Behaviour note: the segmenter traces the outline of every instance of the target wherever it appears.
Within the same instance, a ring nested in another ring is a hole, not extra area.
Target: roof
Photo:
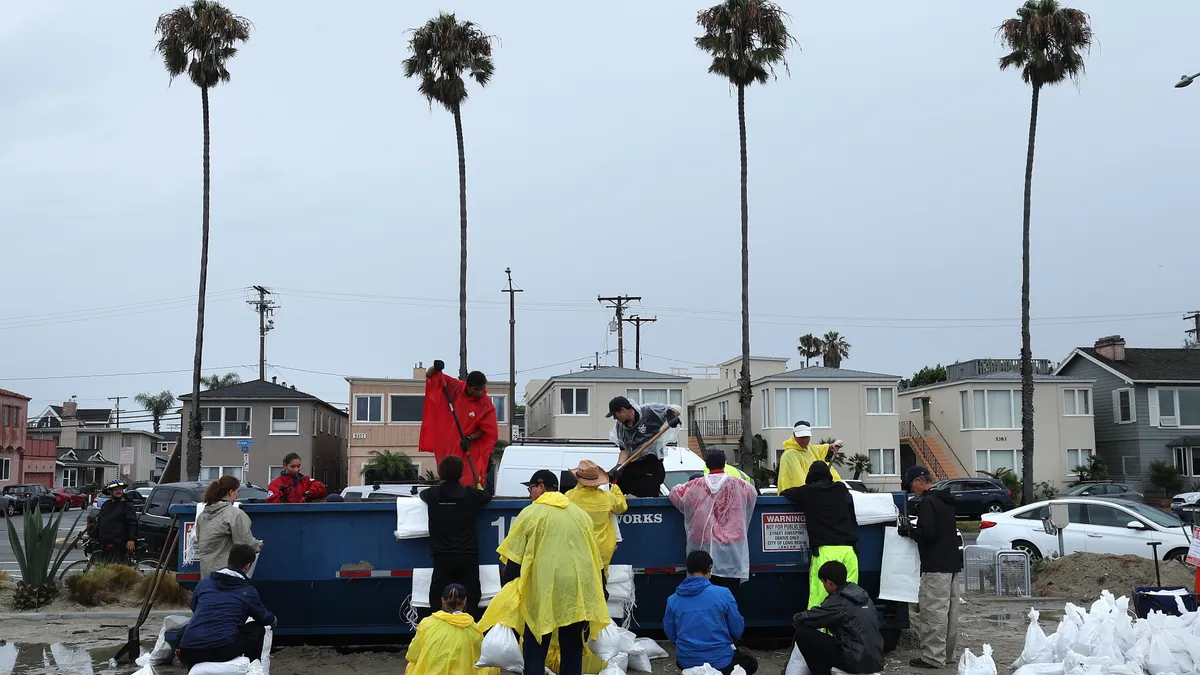
[[[15,392],[0,388],[0,396],[4,396],[8,397],[17,398],[25,400],[31,400],[31,398]]]
[[[325,403],[316,396],[288,387],[263,380],[253,380],[215,389],[203,391],[203,398],[209,400],[248,400],[252,399],[273,400],[310,400]],[[191,401],[192,393],[177,396],[180,400]]]
[[[813,366],[767,376],[755,381],[822,380],[869,380],[873,381],[884,380],[901,380],[900,376],[848,369]]]
[[[750,361],[764,361],[781,362],[786,363],[789,359],[788,357],[758,356],[750,355]],[[717,365],[720,366],[727,366],[740,361],[742,357],[739,355]]]
[[[1127,380],[1146,382],[1193,382],[1200,381],[1200,349],[1176,348],[1124,348],[1125,359],[1121,361],[1114,361],[1099,355],[1094,347],[1081,347],[1072,352],[1063,363],[1060,370],[1076,355],[1080,354]]]
[[[112,409],[98,409],[78,408],[76,412],[76,419],[85,423],[107,423],[111,417]],[[49,407],[60,420],[63,418],[63,407],[52,405]]]
[[[602,367],[598,368],[554,376],[548,379],[562,381],[582,381],[586,382],[601,381],[674,381],[685,382],[691,379],[687,377],[618,367]]]
[[[954,380],[949,380],[914,388],[906,389],[900,392],[901,395],[950,386],[957,386],[965,383],[993,381],[997,382],[1018,383],[1022,381],[1019,373],[1001,372],[995,372],[983,375]],[[1034,375],[1034,383],[1076,383],[1085,384],[1094,383],[1092,379],[1088,378],[1052,375]]]
[[[165,431],[159,433],[159,434],[164,442],[179,442],[181,438],[181,432],[175,431]]]

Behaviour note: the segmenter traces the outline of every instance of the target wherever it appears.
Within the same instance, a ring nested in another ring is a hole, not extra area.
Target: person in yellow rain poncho
[[[521,512],[497,550],[506,563],[505,582],[517,585],[520,599],[520,618],[524,625],[523,652],[525,673],[543,673],[552,635],[556,631],[561,654],[558,675],[582,675],[585,631],[595,635],[611,623],[601,583],[601,561],[591,517],[558,491],[558,477],[549,470],[538,470],[526,484],[533,502]]]
[[[824,461],[829,463],[833,480],[838,482],[842,480],[836,469],[832,467],[833,459],[837,451],[844,445],[840,439],[831,444],[811,444],[811,429],[806,421],[801,421],[795,425],[792,436],[784,444],[784,451],[779,461],[777,486],[779,494],[787,489],[804,485],[811,465],[815,461]]]
[[[578,486],[564,493],[568,500],[586,512],[591,519],[601,561],[603,581],[607,584],[607,571],[616,547],[616,529],[613,516],[624,514],[628,508],[626,498],[618,486],[609,484],[607,473],[591,460],[582,460],[577,468],[572,471]]]
[[[408,665],[405,671],[406,675],[460,675],[464,673],[499,673],[498,669],[474,669],[475,664],[480,657],[482,637],[471,616],[463,611],[467,600],[467,591],[461,584],[451,584],[446,587],[441,600],[442,609],[421,621],[407,651],[406,658]]]

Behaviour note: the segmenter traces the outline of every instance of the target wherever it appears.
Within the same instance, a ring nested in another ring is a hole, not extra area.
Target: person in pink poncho
[[[704,459],[710,473],[674,487],[669,494],[670,501],[684,516],[688,553],[704,549],[713,559],[711,583],[736,591],[740,584],[749,578],[749,566],[748,529],[752,519],[757,495],[754,485],[725,473],[725,454],[719,450],[711,450]]]

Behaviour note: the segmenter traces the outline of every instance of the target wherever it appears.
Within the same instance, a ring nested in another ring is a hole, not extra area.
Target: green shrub
[[[22,577],[17,584],[13,600],[14,608],[20,611],[37,608],[53,601],[60,591],[56,581],[60,567],[70,551],[74,530],[85,511],[80,512],[71,528],[56,551],[57,536],[63,511],[55,512],[43,527],[40,506],[24,511],[24,538],[18,536],[10,518],[5,516],[10,545]]]
[[[1149,464],[1149,482],[1164,491],[1168,497],[1182,491],[1184,484],[1184,480],[1177,468],[1172,464],[1159,460]]]

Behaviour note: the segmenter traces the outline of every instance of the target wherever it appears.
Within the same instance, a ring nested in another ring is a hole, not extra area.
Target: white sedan
[[[1080,552],[1108,554],[1130,554],[1153,559],[1153,550],[1149,542],[1159,542],[1158,555],[1164,560],[1175,559],[1184,560],[1190,543],[1189,536],[1180,520],[1171,514],[1147,505],[1127,501],[1090,498],[1060,498],[1053,501],[1068,504],[1070,525],[1062,531],[1065,555]],[[1028,551],[1033,560],[1056,554],[1059,549],[1058,536],[1046,534],[1042,520],[1049,517],[1049,501],[1043,501],[1002,513],[986,513],[982,516],[977,544]]]

